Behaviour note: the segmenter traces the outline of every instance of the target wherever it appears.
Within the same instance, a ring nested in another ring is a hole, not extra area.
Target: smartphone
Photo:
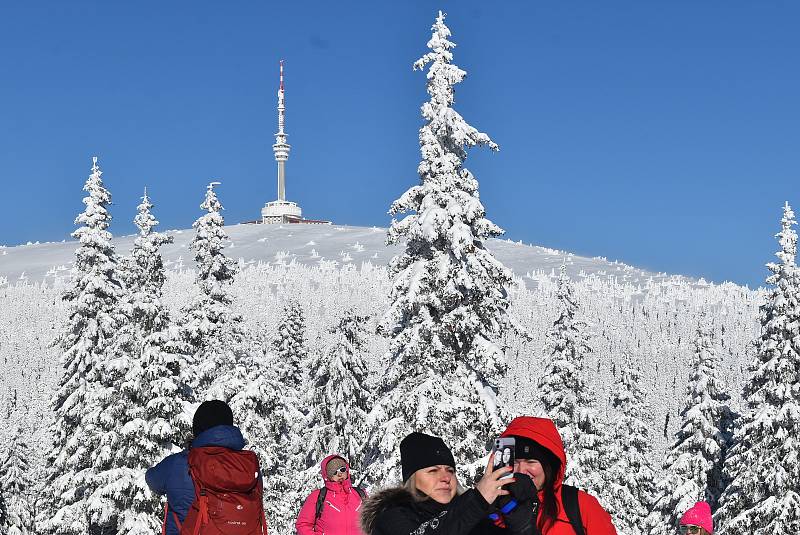
[[[500,479],[513,477],[513,470],[515,462],[515,439],[512,437],[500,437],[495,440],[494,453],[495,453],[494,458],[493,471],[509,465],[512,469],[511,471]]]

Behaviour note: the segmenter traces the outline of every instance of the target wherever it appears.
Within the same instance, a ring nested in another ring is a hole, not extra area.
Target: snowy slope
[[[338,266],[350,263],[357,265],[367,261],[377,266],[386,265],[399,248],[385,245],[386,229],[327,225],[246,225],[226,226],[232,243],[225,253],[246,263],[275,262]],[[566,252],[502,240],[489,240],[488,248],[519,277],[525,277],[529,283],[541,275],[550,276],[566,259],[570,278],[581,278],[591,274],[637,285],[674,278],[599,258],[580,257]],[[73,263],[77,242],[32,244],[14,247],[0,247],[0,279],[12,284],[18,280],[26,280],[31,283],[50,282],[56,277],[67,277]],[[174,243],[162,249],[167,269],[178,269],[192,267],[194,263],[188,245],[193,235],[193,229],[167,232],[174,237]],[[114,239],[119,254],[126,254],[130,250],[135,236],[131,235]]]
[[[499,395],[512,414],[531,414],[540,410],[537,380],[546,363],[545,336],[557,316],[556,280],[560,264],[566,259],[582,318],[588,323],[593,351],[586,364],[587,380],[596,392],[601,414],[612,418],[609,400],[620,379],[621,365],[629,353],[641,370],[654,447],[663,453],[680,423],[679,413],[683,404],[697,326],[708,314],[712,315],[715,343],[722,360],[720,374],[737,404],[748,364],[752,357],[752,341],[759,334],[758,309],[762,294],[733,284],[714,285],[679,276],[656,274],[599,258],[585,258],[555,250],[492,239],[486,244],[525,284],[512,289],[512,315],[530,336],[507,339],[509,372]],[[231,287],[234,309],[243,316],[254,350],[269,346],[287,299],[298,299],[307,315],[307,338],[313,349],[323,351],[331,341],[329,331],[346,309],[354,309],[372,322],[366,349],[373,379],[382,373],[388,341],[375,333],[374,326],[388,306],[390,280],[385,266],[398,249],[385,246],[385,229],[356,227],[288,225],[238,225],[225,228],[233,241],[226,253],[243,264]],[[51,413],[49,399],[60,372],[59,349],[51,344],[69,316],[67,305],[61,298],[77,248],[75,241],[0,248],[0,415],[31,429],[45,451],[48,439],[45,427]],[[162,248],[168,270],[163,299],[175,316],[196,290],[189,246],[194,230],[172,231],[176,243]],[[118,253],[127,255],[134,236],[116,238]],[[0,429],[0,454],[6,430]]]

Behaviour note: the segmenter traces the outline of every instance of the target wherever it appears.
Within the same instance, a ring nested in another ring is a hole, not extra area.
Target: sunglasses
[[[679,525],[679,530],[682,535],[687,534],[696,535],[700,533],[702,528],[698,526],[692,525]]]
[[[347,468],[346,466],[342,466],[334,472],[334,475],[339,474],[345,474],[347,470]]]

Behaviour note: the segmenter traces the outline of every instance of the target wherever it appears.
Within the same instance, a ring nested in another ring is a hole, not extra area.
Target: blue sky
[[[466,163],[478,179],[488,216],[505,229],[509,238],[592,256],[604,256],[651,269],[758,286],[774,253],[783,202],[788,199],[800,211],[800,3],[784,1],[566,2],[322,2],[84,2],[3,2],[0,7],[0,176],[6,201],[0,215],[0,244],[64,240],[73,229],[92,155],[97,154],[113,197],[114,233],[127,234],[143,187],[147,185],[163,228],[187,228],[198,215],[206,182],[217,180],[228,223],[257,219],[262,203],[275,197],[274,133],[278,59],[286,59],[287,125],[292,151],[287,167],[287,195],[300,203],[306,216],[352,225],[387,225],[389,203],[417,181],[419,106],[425,99],[425,77],[410,66],[424,51],[437,10],[443,9],[457,45],[454,62],[470,73],[456,92],[456,107],[470,123],[491,135],[502,151],[473,151]]]

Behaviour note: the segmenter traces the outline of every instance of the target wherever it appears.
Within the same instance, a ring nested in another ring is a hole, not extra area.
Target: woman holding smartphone
[[[573,535],[579,532],[573,525],[582,526],[584,535],[617,535],[616,530],[609,515],[594,496],[571,487],[565,488],[563,480],[567,460],[561,437],[553,421],[549,419],[524,416],[514,419],[500,437],[515,437],[515,477],[524,474],[531,478],[537,491],[539,507],[536,517],[536,525],[541,535]]]
[[[369,535],[470,535],[497,534],[499,529],[487,519],[496,498],[510,494],[504,487],[515,482],[514,478],[500,479],[511,472],[510,466],[494,470],[493,459],[490,459],[483,478],[471,489],[464,492],[459,485],[455,471],[455,461],[450,450],[440,438],[416,432],[407,436],[400,444],[403,486],[384,490],[369,499],[362,508],[361,523],[363,532]]]

